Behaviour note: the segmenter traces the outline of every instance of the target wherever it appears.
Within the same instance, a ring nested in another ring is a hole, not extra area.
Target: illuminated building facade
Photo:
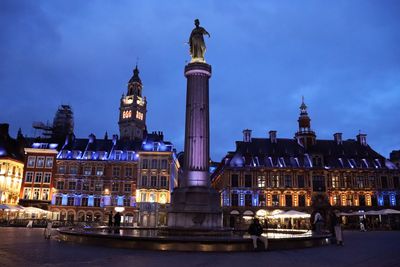
[[[143,150],[139,152],[138,176],[136,196],[136,200],[139,208],[139,213],[138,224],[143,227],[167,226],[167,207],[170,202],[170,196],[173,188],[177,187],[178,182],[177,179],[179,167],[180,167],[171,143],[163,141],[163,133],[151,133],[143,143]]]
[[[112,139],[98,139],[92,134],[86,139],[75,139],[72,135],[58,153],[56,160],[57,167],[54,179],[54,188],[50,209],[54,215],[53,219],[57,220],[75,222],[107,222],[109,212],[121,211],[123,223],[131,225],[141,222],[140,215],[147,215],[145,226],[149,226],[151,213],[162,221],[164,214],[158,215],[159,209],[163,209],[169,201],[170,193],[176,180],[175,175],[176,171],[175,154],[171,143],[163,141],[162,133],[147,134],[143,141],[123,140],[114,135]],[[142,173],[148,173],[148,184],[143,184],[137,179],[144,179]],[[149,164],[149,169],[144,170],[145,164]],[[147,203],[152,207],[157,206],[157,209],[148,208]],[[142,198],[138,199],[137,194]]]
[[[300,108],[299,129],[294,139],[277,138],[276,131],[270,131],[268,138],[251,138],[251,130],[243,130],[243,141],[236,141],[236,150],[227,154],[213,174],[212,179],[212,185],[220,191],[224,213],[225,225],[236,225],[242,222],[243,215],[253,216],[259,214],[265,214],[276,209],[305,211],[311,213],[317,209],[327,209],[332,208],[344,211],[377,209],[381,207],[400,207],[400,172],[397,166],[373,150],[367,143],[366,134],[357,134],[357,139],[342,140],[342,133],[335,133],[333,140],[325,140],[317,139],[315,133],[311,128],[310,119],[307,112],[307,107],[303,101]]]
[[[33,142],[30,148],[24,148],[25,155],[24,168],[24,177],[21,188],[19,204],[23,206],[31,206],[41,208],[47,210],[50,203],[53,189],[53,180],[56,169],[56,157],[58,144],[44,142]]]
[[[147,103],[146,98],[142,96],[142,92],[143,86],[141,80],[139,76],[139,71],[137,65],[133,71],[133,75],[129,81],[126,95],[122,95],[120,103],[119,126],[120,135],[121,139],[134,140],[141,140],[145,137],[146,131],[146,109]]]
[[[135,197],[138,155],[141,146],[141,142],[125,140],[118,140],[117,134],[111,139],[97,139],[92,133],[88,139],[75,139],[72,135],[68,138],[65,144],[58,153],[56,161],[57,168],[54,181],[55,188],[52,198],[50,209],[56,216],[52,219],[72,221],[101,222],[108,220],[107,214],[115,209],[115,207],[123,207],[122,215],[125,222],[133,222],[137,212]]]
[[[19,139],[21,137],[19,132],[19,138],[16,140],[10,137],[8,132],[9,128],[9,124],[0,124],[0,204],[11,204],[13,205],[18,204],[19,197],[24,168],[23,157],[21,148],[23,147]]]

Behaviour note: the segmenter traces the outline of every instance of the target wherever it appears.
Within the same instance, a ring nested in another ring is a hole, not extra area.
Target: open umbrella
[[[0,210],[13,211],[19,211],[25,209],[22,206],[9,204],[0,204]]]
[[[25,207],[24,209],[24,213],[33,213],[37,214],[48,213],[49,211],[34,207]]]
[[[380,211],[382,215],[396,214],[400,214],[400,211],[392,209],[385,209]]]
[[[274,217],[277,218],[309,218],[311,215],[307,213],[297,211],[293,210],[291,210],[289,211],[280,213],[275,215]]]
[[[380,211],[370,210],[372,211],[368,211],[364,214],[367,215],[382,215],[382,211]]]

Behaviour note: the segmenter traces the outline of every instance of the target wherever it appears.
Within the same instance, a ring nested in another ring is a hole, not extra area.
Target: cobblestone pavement
[[[364,267],[371,266],[400,267],[400,231],[384,232],[344,232],[345,246],[341,247],[333,245],[314,248],[281,251],[259,252],[204,253],[188,252],[170,252],[148,251],[110,248],[99,246],[92,246],[61,242],[54,239],[46,241],[43,237],[43,229],[11,228],[0,228],[0,266],[71,266],[75,267],[82,266],[132,266],[136,267],[167,266],[219,266],[247,266],[252,267],[261,266],[265,267],[272,266],[287,266],[300,267],[305,266],[309,267],[316,266],[360,266]]]

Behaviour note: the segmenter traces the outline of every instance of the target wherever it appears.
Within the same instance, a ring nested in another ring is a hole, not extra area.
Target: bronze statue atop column
[[[205,62],[204,55],[206,50],[206,46],[204,40],[203,35],[208,35],[210,38],[210,35],[204,28],[199,26],[200,24],[199,20],[197,18],[195,21],[195,26],[196,26],[192,31],[189,40],[191,60],[191,62]]]

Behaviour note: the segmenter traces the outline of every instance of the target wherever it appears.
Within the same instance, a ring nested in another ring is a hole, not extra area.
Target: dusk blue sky
[[[91,132],[102,139],[105,133],[118,133],[119,102],[138,58],[140,73],[148,103],[147,124],[149,131],[163,131],[166,139],[174,143],[179,151],[183,149],[186,82],[183,72],[185,62],[189,60],[187,41],[195,18],[199,18],[202,26],[210,32],[211,38],[206,38],[207,50],[206,59],[213,69],[213,75],[210,81],[211,155],[213,160],[220,160],[227,151],[234,150],[236,140],[242,140],[242,129],[253,129],[253,137],[266,137],[269,130],[277,130],[278,137],[292,138],[298,127],[297,121],[302,94],[305,98],[317,138],[332,139],[335,132],[342,132],[344,139],[354,138],[360,130],[368,135],[366,140],[375,150],[388,157],[391,150],[400,149],[400,1],[121,1],[11,1],[1,0],[0,5],[0,122],[10,123],[11,134],[15,136],[19,127],[29,136],[33,136],[32,121],[52,121],[59,104],[72,104],[75,118],[75,132],[78,137],[87,137]]]

